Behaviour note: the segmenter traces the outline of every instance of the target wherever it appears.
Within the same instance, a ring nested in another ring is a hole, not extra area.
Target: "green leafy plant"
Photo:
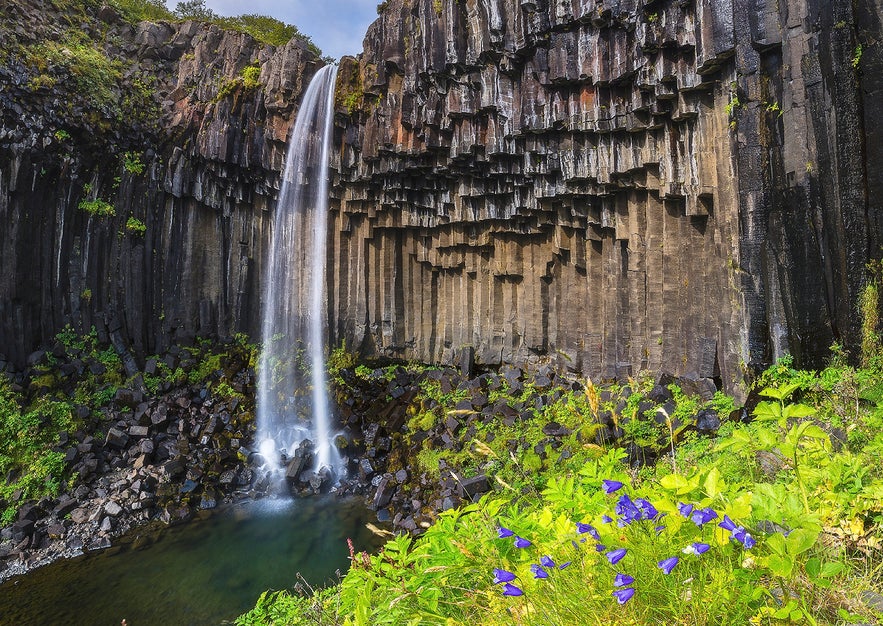
[[[127,220],[125,227],[126,231],[130,234],[138,236],[144,236],[146,229],[146,225],[140,220],[132,216],[130,216]]]
[[[79,202],[78,208],[93,216],[102,217],[112,217],[116,215],[115,208],[108,202],[100,198],[96,198],[94,199],[84,199]]]

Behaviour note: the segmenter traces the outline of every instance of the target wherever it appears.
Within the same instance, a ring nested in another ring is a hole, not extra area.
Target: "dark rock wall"
[[[340,63],[328,286],[330,341],[361,349],[363,355],[455,363],[465,351],[481,363],[548,361],[593,377],[622,375],[646,368],[719,379],[731,391],[747,372],[788,351],[805,364],[818,364],[834,340],[854,350],[859,340],[855,302],[869,259],[879,258],[883,235],[881,156],[881,1],[757,0],[391,0],[366,35],[364,55]],[[195,23],[126,25],[104,8],[97,20],[109,53],[126,60],[120,101],[136,76],[154,76],[158,124],[107,124],[68,105],[70,86],[34,87],[32,69],[1,57],[0,206],[0,352],[18,363],[68,322],[85,329],[93,324],[146,353],[195,334],[257,333],[262,265],[287,132],[304,87],[321,62],[295,41],[280,48],[261,47],[248,37]],[[49,3],[9,0],[14,20],[0,24],[0,35],[39,39],[51,27]],[[95,194],[114,203],[116,218],[91,217],[76,206]],[[134,150],[142,154],[147,169],[139,175],[124,170],[119,155]],[[261,87],[248,90],[238,77],[248,63],[259,64]],[[146,223],[143,237],[124,229],[129,215]]]
[[[591,376],[613,376],[646,367],[721,379],[731,390],[749,367],[759,367],[787,351],[806,364],[819,363],[834,340],[857,346],[856,298],[868,259],[880,257],[880,195],[868,194],[880,181],[878,151],[880,2],[762,1],[523,0],[392,0],[366,35],[364,56],[341,63],[342,114],[335,182],[333,266],[330,284],[332,340],[361,347],[368,354],[453,363],[464,346],[474,347],[478,363],[548,359]]]
[[[321,62],[296,39],[279,48],[262,46],[247,36],[198,23],[129,25],[105,8],[93,25],[107,44],[107,57],[123,63],[123,74],[112,95],[119,107],[135,87],[134,78],[147,76],[157,108],[153,127],[91,108],[69,74],[59,72],[55,86],[34,88],[33,77],[39,72],[11,55],[0,66],[2,117],[0,144],[0,352],[19,366],[36,347],[48,344],[66,322],[86,331],[93,325],[143,354],[160,351],[170,343],[198,334],[227,336],[239,331],[258,334],[262,262],[288,131],[303,91]],[[27,30],[18,29],[18,40],[25,44],[68,37],[60,20],[50,20],[52,8],[12,2],[22,22],[35,25],[32,41]],[[91,216],[77,206],[82,199],[98,196],[115,206],[115,217]],[[241,83],[241,70],[250,63],[260,66],[260,88],[248,89]],[[125,152],[136,152],[145,166],[142,173],[127,171],[122,162]],[[125,229],[130,216],[147,226],[143,235]],[[218,96],[226,84],[229,94]]]

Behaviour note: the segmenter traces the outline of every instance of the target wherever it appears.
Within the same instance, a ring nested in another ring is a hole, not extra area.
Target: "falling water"
[[[284,459],[293,457],[307,439],[313,443],[316,469],[328,468],[337,473],[341,461],[333,445],[324,356],[324,344],[326,311],[324,290],[328,200],[328,166],[333,114],[333,96],[337,67],[330,65],[319,70],[312,80],[303,99],[288,146],[282,184],[275,213],[272,240],[264,286],[263,347],[259,364],[257,410],[257,440],[268,469],[277,474],[281,473]]]

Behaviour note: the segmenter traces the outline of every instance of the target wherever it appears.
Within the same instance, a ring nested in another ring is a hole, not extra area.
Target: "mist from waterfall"
[[[325,361],[325,344],[327,312],[325,286],[328,197],[328,164],[332,132],[334,90],[337,67],[329,64],[315,74],[302,101],[288,145],[281,187],[273,221],[272,241],[264,280],[262,338],[263,345],[259,362],[257,402],[257,444],[270,474],[281,477],[285,462],[295,456],[299,447],[313,445],[314,469],[328,468],[338,475],[340,471],[340,458],[333,443]]]

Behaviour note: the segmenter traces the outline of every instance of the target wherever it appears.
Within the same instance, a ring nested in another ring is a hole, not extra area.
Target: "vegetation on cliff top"
[[[601,447],[590,441],[568,446],[574,455],[548,463],[532,459],[527,452],[540,435],[527,428],[516,433],[501,420],[458,450],[437,451],[431,461],[446,472],[472,467],[495,477],[499,491],[460,508],[445,511],[421,537],[398,536],[377,555],[358,553],[350,545],[351,567],[336,587],[265,593],[236,624],[318,624],[329,625],[424,624],[834,624],[868,622],[883,617],[881,542],[883,538],[883,354],[879,350],[879,324],[866,313],[866,350],[859,368],[846,364],[840,347],[834,346],[830,365],[820,372],[794,369],[789,357],[781,360],[755,380],[756,400],[747,420],[734,413],[713,437],[679,436],[669,415],[662,430],[646,440],[672,439],[668,454],[647,465],[627,465],[623,449]],[[542,409],[543,422],[568,420],[569,411],[583,416],[570,421],[578,429],[594,423],[602,405],[601,394],[589,383],[581,394],[565,394],[560,402]],[[444,394],[429,384],[415,401],[408,429],[415,431],[457,412],[457,391]],[[863,297],[862,310],[876,312],[879,308],[877,279],[872,281]],[[685,407],[692,399],[681,396],[676,405]],[[496,446],[497,438],[514,445]]]

